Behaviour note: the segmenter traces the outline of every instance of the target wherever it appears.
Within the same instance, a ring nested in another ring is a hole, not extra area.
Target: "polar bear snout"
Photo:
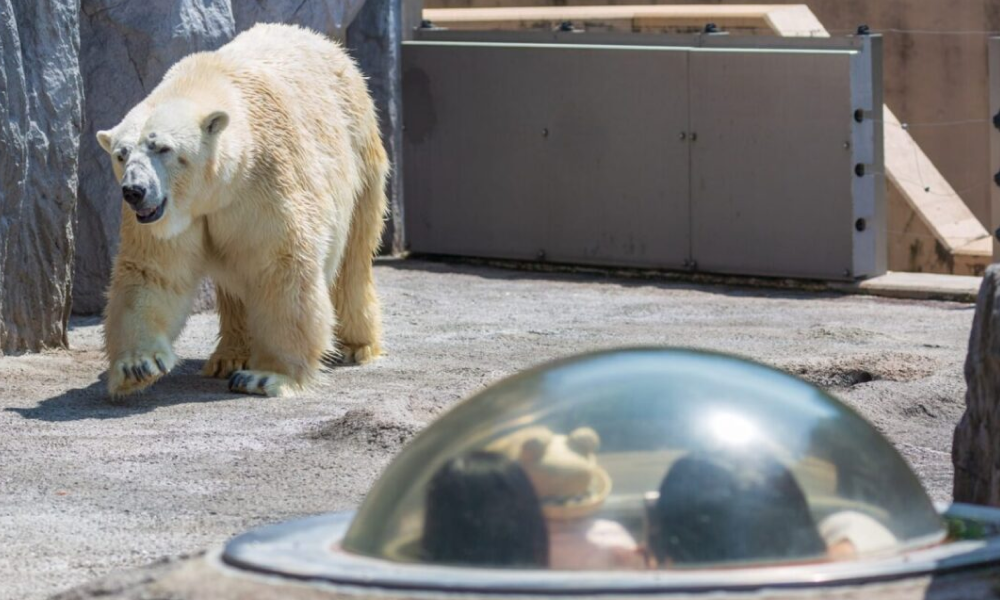
[[[166,197],[161,198],[158,202],[152,195],[147,193],[147,189],[140,185],[124,185],[122,188],[123,198],[126,203],[133,209],[139,222],[144,224],[154,222],[160,219],[164,213],[167,201]]]
[[[122,187],[123,197],[124,201],[134,208],[138,207],[144,200],[146,195],[146,190],[144,187],[137,185],[125,185]]]
[[[150,176],[148,170],[137,164],[130,164],[126,169],[122,182],[122,190],[123,200],[133,209],[139,222],[145,224],[155,222],[163,216],[167,200],[166,195],[162,194],[154,176]]]

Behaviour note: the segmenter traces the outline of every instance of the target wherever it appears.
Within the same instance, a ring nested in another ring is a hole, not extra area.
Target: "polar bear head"
[[[187,229],[195,218],[212,210],[211,202],[217,182],[219,139],[229,123],[229,115],[225,110],[206,109],[198,103],[185,99],[166,101],[153,107],[138,105],[113,129],[97,132],[98,143],[111,155],[115,175],[121,185],[123,200],[134,213],[137,222],[150,227],[153,235],[162,239],[172,238]]]

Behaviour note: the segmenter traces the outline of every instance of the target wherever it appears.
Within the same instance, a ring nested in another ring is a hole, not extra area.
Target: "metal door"
[[[683,49],[546,45],[417,43],[407,43],[404,54],[404,89],[406,233],[410,249],[417,252],[604,265],[673,268],[683,267],[689,250],[688,145],[683,138],[687,129],[687,54]]]
[[[691,51],[691,129],[697,140],[692,145],[692,255],[699,269],[708,272],[832,278],[842,278],[853,273],[853,239],[848,233],[854,226],[851,180],[855,176],[852,155],[850,61],[840,53],[806,53],[794,51],[770,51],[765,54],[731,51]]]
[[[886,272],[881,106],[880,39],[873,37],[809,39],[708,36],[663,36],[505,32],[427,32],[403,46],[406,238],[412,252],[612,266],[695,269],[703,272],[850,280]]]

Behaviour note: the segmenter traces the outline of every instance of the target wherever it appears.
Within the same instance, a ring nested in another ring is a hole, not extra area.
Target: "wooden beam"
[[[797,36],[827,37],[826,31],[808,8],[802,5],[779,6],[771,5],[744,5],[740,6],[696,5],[650,6],[633,6],[514,7],[492,8],[424,9],[423,16],[438,26],[458,30],[507,30],[554,27],[565,21],[571,21],[579,28],[621,31],[652,32],[667,29],[702,29],[709,21],[727,30],[748,30],[773,31],[777,28]]]
[[[931,231],[945,250],[952,254],[960,251],[992,257],[992,244],[989,234],[930,160],[888,107],[884,107],[885,168],[888,180],[901,192],[908,205]]]
[[[830,37],[823,25],[806,5],[788,5],[786,6],[770,6],[764,17],[773,32],[779,32],[782,37]]]

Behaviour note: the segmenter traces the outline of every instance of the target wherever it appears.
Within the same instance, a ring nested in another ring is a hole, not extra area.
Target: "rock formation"
[[[979,294],[964,371],[967,384],[966,410],[955,430],[952,452],[955,473],[953,491],[954,501],[1000,507],[1000,286],[1000,264],[987,268]]]
[[[71,304],[74,239],[73,226],[77,202],[77,158],[81,125],[82,87],[79,64],[78,2],[71,0],[0,0],[0,123],[0,355],[66,345],[66,330]]]

